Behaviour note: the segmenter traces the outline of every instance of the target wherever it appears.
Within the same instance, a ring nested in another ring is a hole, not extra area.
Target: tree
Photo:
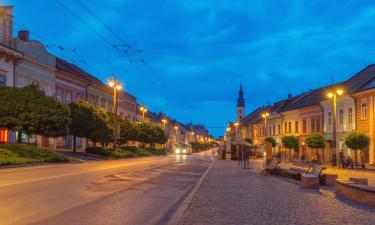
[[[357,151],[359,151],[365,149],[369,146],[370,139],[366,134],[357,132],[351,132],[345,139],[345,144],[351,149],[355,151],[355,162],[356,166],[358,162],[357,159]]]
[[[151,143],[149,144],[155,145],[153,144],[158,144],[162,145],[166,143],[168,139],[168,138],[165,133],[164,130],[159,127],[154,125],[152,129],[152,134]]]
[[[289,150],[289,157],[291,160],[291,149],[298,149],[299,145],[299,141],[297,137],[293,136],[284,136],[282,139],[282,143],[284,147],[285,148]]]
[[[132,123],[127,120],[121,120],[120,123],[120,139],[119,137],[118,142],[121,146],[121,144],[125,144],[129,141],[136,141],[138,136],[138,130],[136,124]]]
[[[147,144],[152,142],[152,130],[153,128],[151,124],[149,123],[143,122],[136,125],[138,133],[137,137],[137,141],[141,142],[143,144],[141,145]]]
[[[54,137],[66,134],[67,130],[67,125],[69,121],[69,111],[67,107],[62,105],[52,98],[45,96],[43,92],[39,90],[37,85],[32,85],[21,88],[12,88],[10,87],[0,88],[0,128],[18,131],[19,135],[17,141],[19,144],[21,141],[21,133],[23,132],[27,134],[27,135],[38,134],[50,137]]]
[[[253,145],[253,143],[252,139],[248,138],[245,138],[244,140],[245,144],[249,145]]]
[[[276,147],[277,143],[276,139],[273,137],[269,136],[264,139],[264,140],[272,144],[272,147]]]
[[[318,153],[318,149],[324,149],[326,145],[326,140],[323,134],[317,133],[313,133],[309,135],[308,136],[306,139],[306,145],[314,150],[314,153],[318,162],[320,162],[319,154]]]
[[[114,137],[113,138],[114,130],[113,123],[110,116],[104,109],[100,108],[94,106],[94,118],[93,118],[95,122],[92,127],[92,130],[88,138],[92,140],[94,142],[99,142],[103,145],[107,144],[111,141],[112,141]]]
[[[105,142],[110,140],[112,133],[112,128],[110,125],[110,119],[108,115],[104,110],[97,108],[93,106],[90,103],[83,101],[78,102],[70,103],[69,106],[71,113],[71,121],[69,125],[69,134],[73,135],[73,151],[76,151],[76,138],[79,137],[84,138],[88,138],[95,142]]]

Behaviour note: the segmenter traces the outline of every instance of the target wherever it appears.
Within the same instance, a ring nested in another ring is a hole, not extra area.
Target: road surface
[[[148,157],[121,160],[101,161],[73,164],[45,165],[41,166],[6,169],[0,169],[0,225],[47,224],[75,224],[79,225],[92,224],[165,224],[169,219],[211,162],[211,150],[205,153],[188,156],[170,156]]]

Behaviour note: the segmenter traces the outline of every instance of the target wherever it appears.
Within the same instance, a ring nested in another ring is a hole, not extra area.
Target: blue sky
[[[223,134],[227,122],[236,119],[236,101],[240,81],[243,80],[247,110],[247,114],[255,108],[286,97],[288,93],[296,94],[306,90],[346,79],[366,66],[375,62],[375,1],[357,0],[348,1],[336,0],[308,1],[288,0],[244,0],[228,1],[212,0],[208,1],[148,0],[80,0],[89,8],[122,39],[136,49],[142,50],[140,54],[130,48],[127,56],[121,54],[105,41],[70,14],[54,0],[8,0],[1,3],[14,5],[16,30],[20,29],[19,25],[31,31],[31,38],[53,43],[67,49],[62,51],[55,47],[48,49],[64,58],[74,60],[77,64],[104,81],[112,74],[116,74],[125,84],[126,90],[137,96],[139,102],[145,104],[153,111],[163,111],[183,122],[201,123],[209,127],[210,132],[216,136]],[[60,0],[83,20],[91,26],[110,42],[117,45],[122,43],[81,6],[77,0]],[[177,45],[192,45],[191,47],[181,48],[157,49]]]

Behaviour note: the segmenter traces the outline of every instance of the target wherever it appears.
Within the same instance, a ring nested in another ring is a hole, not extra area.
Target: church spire
[[[237,100],[237,121],[241,121],[244,117],[245,109],[245,105],[244,94],[242,86],[242,81],[241,81],[239,93],[239,96]]]
[[[242,81],[241,81],[239,93],[239,96],[237,100],[237,107],[245,107],[244,93],[243,90],[242,85]]]

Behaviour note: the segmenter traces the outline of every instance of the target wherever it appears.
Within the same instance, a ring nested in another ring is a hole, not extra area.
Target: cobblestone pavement
[[[285,178],[270,176],[265,177],[259,174],[259,162],[252,161],[252,168],[249,170],[245,170],[238,167],[235,161],[216,161],[214,165],[193,200],[189,208],[181,220],[179,225],[209,225],[236,224],[240,225],[247,224],[254,224],[258,225],[265,224],[347,224],[353,225],[360,224],[375,224],[375,209],[350,202],[335,195],[332,189],[308,190],[301,189],[296,181]]]

